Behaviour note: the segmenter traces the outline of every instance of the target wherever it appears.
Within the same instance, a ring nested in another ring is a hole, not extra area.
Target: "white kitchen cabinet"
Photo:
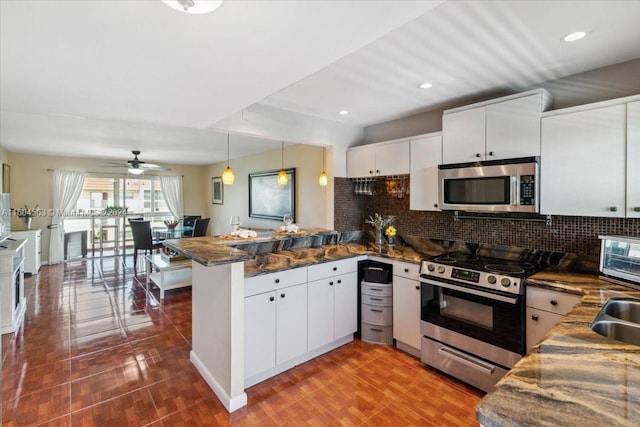
[[[7,240],[3,242],[0,251],[0,332],[3,334],[16,332],[23,320],[26,309],[26,305],[27,301],[25,295],[23,270],[24,262],[24,248],[26,241],[23,239]]]
[[[245,378],[250,379],[261,373],[269,371],[280,365],[307,352],[307,268],[303,267],[268,274],[250,277],[245,279]]]
[[[347,152],[347,178],[354,178],[409,174],[410,168],[410,154],[409,139],[401,139],[351,148]]]
[[[420,288],[419,275],[419,265],[395,261],[393,265],[393,336],[396,340],[397,347],[418,357],[420,353],[422,335],[420,330],[421,310]]]
[[[277,307],[276,308],[276,364],[280,364],[290,360],[303,354],[307,351],[307,283],[280,289],[276,292]]]
[[[542,118],[542,134],[540,208],[541,214],[610,217],[625,217],[626,155],[626,105],[620,104],[587,109],[568,109],[564,111],[556,111]]]
[[[455,163],[470,162],[484,159],[486,135],[486,116],[484,107],[479,107],[449,112],[445,111],[443,115],[443,164]]]
[[[534,287],[527,287],[526,327],[527,343],[527,351],[540,341],[547,332],[561,320],[564,315],[570,311],[581,298],[580,296],[551,290]]]
[[[540,123],[541,113],[551,106],[552,96],[544,89],[534,90],[450,110],[445,111],[443,115],[443,164],[537,156],[540,156]]]
[[[438,205],[438,199],[439,195],[438,188],[438,165],[442,163],[442,133],[439,132],[412,138],[410,144],[410,187],[411,191],[410,202],[410,210],[435,211],[439,210]]]
[[[319,348],[333,341],[354,333],[357,329],[357,260],[349,259],[315,265],[308,267],[309,282],[308,287],[308,351]]]
[[[640,122],[640,101],[627,103],[627,163],[626,167],[627,177],[627,207],[626,216],[629,218],[640,218]]]
[[[24,268],[24,273],[34,274],[38,274],[41,264],[41,241],[42,229],[34,229],[36,230],[17,231],[11,233],[11,237],[17,239],[26,239],[27,241],[24,248],[25,257]]]
[[[245,378],[250,378],[260,373],[275,367],[276,363],[276,312],[275,291],[251,296],[245,298]]]

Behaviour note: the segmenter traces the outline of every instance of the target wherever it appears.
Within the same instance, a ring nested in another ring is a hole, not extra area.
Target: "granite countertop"
[[[448,250],[437,244],[429,241],[413,242],[391,246],[384,245],[380,247],[372,243],[363,243],[356,241],[339,242],[339,234],[333,231],[319,228],[311,228],[294,234],[278,233],[250,238],[241,238],[229,236],[209,236],[183,239],[165,240],[164,245],[173,250],[192,259],[201,264],[208,266],[244,261],[245,265],[245,277],[247,277],[346,258],[364,255],[371,255],[413,263],[420,263],[423,258],[438,255]]]
[[[640,297],[640,291],[606,282],[595,275],[545,271],[536,274],[527,279],[527,285],[583,295],[581,301],[522,359],[501,379],[477,406],[477,419],[484,427],[503,426],[631,426],[640,425],[640,347],[608,339],[592,331],[589,326],[603,304],[612,296],[627,295]]]

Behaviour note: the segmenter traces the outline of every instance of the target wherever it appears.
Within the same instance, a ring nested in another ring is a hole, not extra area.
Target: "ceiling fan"
[[[126,164],[110,162],[104,166],[107,167],[126,167],[129,173],[137,175],[143,174],[146,171],[169,171],[172,169],[154,164],[148,163],[144,161],[137,159],[141,152],[138,150],[132,150],[132,154],[134,155],[134,159],[128,160]]]

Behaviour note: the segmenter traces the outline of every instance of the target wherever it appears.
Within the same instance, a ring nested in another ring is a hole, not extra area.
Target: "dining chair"
[[[134,243],[134,272],[137,272],[138,251],[140,250],[144,251],[144,254],[151,253],[156,249],[159,249],[163,247],[162,243],[158,241],[154,241],[151,226],[151,221],[143,220],[129,219],[129,223],[131,230]]]
[[[188,227],[193,227],[196,220],[201,218],[201,216],[199,215],[185,215],[183,218],[183,226]],[[193,235],[193,230],[189,231],[185,231],[183,234],[183,237],[192,237]]]
[[[193,237],[207,236],[206,235],[207,230],[210,220],[210,218],[204,218],[200,219],[196,219],[194,225],[193,233]]]

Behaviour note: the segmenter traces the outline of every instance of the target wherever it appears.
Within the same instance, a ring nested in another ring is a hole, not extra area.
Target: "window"
[[[89,176],[84,181],[83,190],[77,204],[79,214],[98,214],[106,208],[115,206],[125,208],[128,214],[143,214],[147,216],[165,216],[169,214],[167,206],[162,194],[160,181],[158,177],[133,178],[127,177],[111,177]]]

